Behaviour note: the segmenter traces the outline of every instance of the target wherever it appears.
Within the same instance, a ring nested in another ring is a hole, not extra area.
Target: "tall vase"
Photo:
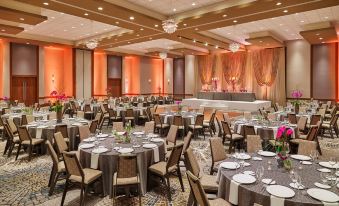
[[[295,104],[294,108],[295,112],[295,114],[299,114],[299,104]]]
[[[56,112],[57,119],[57,123],[61,123],[62,121],[62,111],[61,110]]]

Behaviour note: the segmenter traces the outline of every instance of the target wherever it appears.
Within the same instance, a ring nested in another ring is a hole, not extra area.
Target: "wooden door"
[[[11,99],[14,100],[19,100],[19,102],[24,102],[26,106],[34,105],[34,103],[38,102],[37,93],[37,81],[36,77],[19,77],[13,76],[12,78]]]
[[[107,80],[107,88],[111,88],[113,98],[114,97],[120,97],[122,95],[122,91],[121,80],[122,79],[110,78],[108,79]]]

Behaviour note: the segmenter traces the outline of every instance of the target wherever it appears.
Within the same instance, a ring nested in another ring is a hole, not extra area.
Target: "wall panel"
[[[107,57],[106,53],[102,52],[94,52],[94,69],[93,76],[94,74],[93,82],[94,96],[97,95],[106,95],[107,79]]]
[[[183,58],[175,58],[173,61],[173,95],[178,98],[183,98],[183,94],[185,93],[185,59]]]

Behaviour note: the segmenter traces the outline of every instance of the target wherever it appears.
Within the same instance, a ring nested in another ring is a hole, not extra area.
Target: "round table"
[[[249,170],[256,172],[257,168],[262,166],[266,169],[262,178],[269,178],[275,180],[276,184],[289,187],[289,184],[292,182],[289,176],[289,172],[282,168],[278,168],[275,157],[263,157],[257,154],[251,154],[252,158],[254,156],[261,157],[263,161],[251,160],[245,160],[252,165],[250,165],[242,170]],[[240,184],[238,188],[238,206],[251,206],[255,203],[265,206],[271,206],[270,195],[263,187],[263,183],[256,182],[248,185]],[[313,182],[321,182],[320,175],[320,172],[315,169],[322,168],[319,164],[315,163],[311,165],[302,165],[302,169],[299,170],[300,162],[292,159],[293,168],[302,178],[302,183],[306,188],[305,192],[309,188],[316,188]],[[229,200],[230,194],[230,185],[233,175],[240,173],[240,170],[230,170],[222,168],[219,168],[217,182],[219,182],[218,197]],[[295,191],[295,196],[289,199],[285,199],[284,204],[286,206],[295,206],[300,205],[315,206],[319,205],[323,206],[323,203],[305,194],[301,189],[299,193],[296,189],[292,189]],[[339,195],[339,190],[334,187],[330,190]],[[269,165],[267,161],[271,161],[271,170],[267,170]],[[226,161],[232,161],[231,159]]]
[[[99,142],[99,146],[105,146],[108,150],[107,152],[99,154],[98,161],[98,168],[93,168],[103,171],[104,189],[104,195],[110,195],[112,191],[113,179],[113,175],[117,169],[118,156],[121,154],[118,151],[113,149],[115,147],[132,148],[133,144],[131,143],[115,143],[115,138],[109,137],[104,140]],[[141,190],[142,194],[145,194],[147,190],[148,172],[148,167],[154,164],[154,154],[153,149],[146,149],[142,147],[144,141],[148,141],[141,137],[134,137],[132,134],[132,139],[134,139],[136,144],[141,145],[141,147],[133,148],[135,150],[131,153],[137,155],[138,169],[140,177],[141,185]],[[92,155],[91,151],[95,148],[91,148],[87,149],[80,149],[80,161],[81,165],[85,168],[91,168],[91,161]],[[165,161],[165,146],[164,142],[159,142],[161,143],[156,143],[159,153],[159,161]]]

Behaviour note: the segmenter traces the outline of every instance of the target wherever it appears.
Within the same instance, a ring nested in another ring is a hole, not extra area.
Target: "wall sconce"
[[[55,77],[53,73],[52,75],[52,83],[56,82],[55,81]]]
[[[150,79],[148,79],[148,83],[150,84],[152,80]]]
[[[168,84],[170,84],[170,79],[167,80]]]

